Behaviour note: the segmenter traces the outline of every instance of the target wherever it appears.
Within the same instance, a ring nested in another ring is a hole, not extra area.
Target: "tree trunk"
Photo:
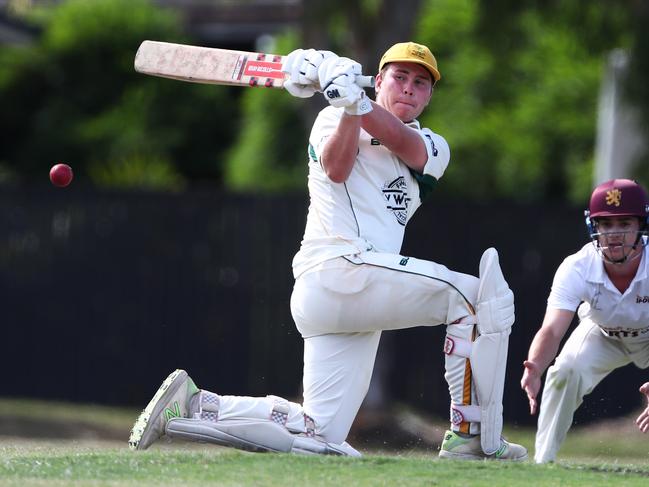
[[[372,75],[377,74],[380,57],[393,44],[410,40],[419,11],[421,0],[382,0],[375,12],[369,12],[362,7],[362,2],[350,2],[346,0],[303,0],[303,19],[301,29],[301,47],[330,50],[340,55],[349,57],[359,62],[363,67],[363,74]],[[309,128],[318,112],[325,104],[321,97],[315,95],[305,106],[303,121]],[[368,93],[373,96],[371,89]],[[340,23],[344,23],[341,29]]]

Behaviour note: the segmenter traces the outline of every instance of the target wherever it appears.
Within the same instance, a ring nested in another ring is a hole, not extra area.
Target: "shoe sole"
[[[514,458],[501,458],[460,453],[455,453],[441,450],[438,455],[441,458],[454,460],[476,460],[503,461],[522,462],[527,460],[528,456],[526,455],[522,457]]]
[[[168,399],[176,393],[188,377],[188,373],[183,370],[177,369],[166,378],[146,407],[139,416],[135,422],[130,434],[129,443],[130,450],[141,450],[140,446],[142,439],[150,430],[149,420],[153,417],[157,417],[163,410]]]

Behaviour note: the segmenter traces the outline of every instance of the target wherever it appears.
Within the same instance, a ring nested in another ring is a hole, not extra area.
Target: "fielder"
[[[535,462],[540,463],[553,461],[571,425],[574,412],[597,384],[613,370],[631,363],[641,368],[649,367],[649,253],[646,246],[649,220],[649,202],[645,190],[635,182],[627,179],[615,179],[601,184],[593,190],[586,216],[586,225],[592,241],[576,253],[567,257],[556,271],[542,325],[532,341],[520,385],[528,396],[531,414],[535,414],[542,375],[557,353],[561,341],[570,325],[576,309],[580,323],[571,334],[554,363],[548,370],[541,405],[535,444]]]
[[[291,300],[292,316],[304,340],[303,403],[298,404],[277,396],[243,397],[220,395],[198,389],[184,371],[178,370],[168,377],[134,425],[130,439],[131,449],[144,449],[162,436],[214,443],[249,450],[360,456],[345,440],[368,389],[382,330],[449,324],[443,351],[446,355],[446,376],[451,398],[451,425],[440,451],[440,457],[477,459],[526,460],[526,449],[502,439],[502,399],[509,333],[514,320],[513,295],[502,274],[495,249],[488,249],[480,260],[480,278],[454,272],[439,264],[399,255],[407,222],[446,169],[451,155],[445,138],[420,125],[416,120],[430,101],[435,83],[440,79],[437,62],[427,47],[410,42],[393,45],[382,57],[376,79],[376,102],[371,101],[355,81],[362,68],[357,62],[326,51],[298,50],[290,54],[282,69],[291,76],[285,86],[294,97],[309,97],[321,91],[330,105],[321,111],[312,128],[308,148],[310,206],[302,245],[293,262],[295,285]]]

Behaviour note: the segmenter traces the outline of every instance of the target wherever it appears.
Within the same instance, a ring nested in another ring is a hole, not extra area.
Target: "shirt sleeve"
[[[558,268],[555,274],[547,304],[549,308],[564,310],[575,311],[581,302],[584,301],[585,293],[585,282],[582,276],[578,273],[570,259],[565,259]]]
[[[449,163],[450,159],[450,149],[448,144],[444,138],[427,128],[423,128],[418,131],[424,142],[427,153],[427,161],[423,170],[423,174],[431,176],[437,180],[441,178]]]

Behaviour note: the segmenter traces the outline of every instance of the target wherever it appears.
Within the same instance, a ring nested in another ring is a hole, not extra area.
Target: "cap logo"
[[[411,46],[410,49],[410,55],[417,57],[423,60],[425,60],[426,55],[425,51],[422,47],[418,46]]]
[[[606,204],[610,206],[612,205],[618,207],[620,206],[621,202],[622,193],[621,190],[617,189],[613,189],[606,192]]]

